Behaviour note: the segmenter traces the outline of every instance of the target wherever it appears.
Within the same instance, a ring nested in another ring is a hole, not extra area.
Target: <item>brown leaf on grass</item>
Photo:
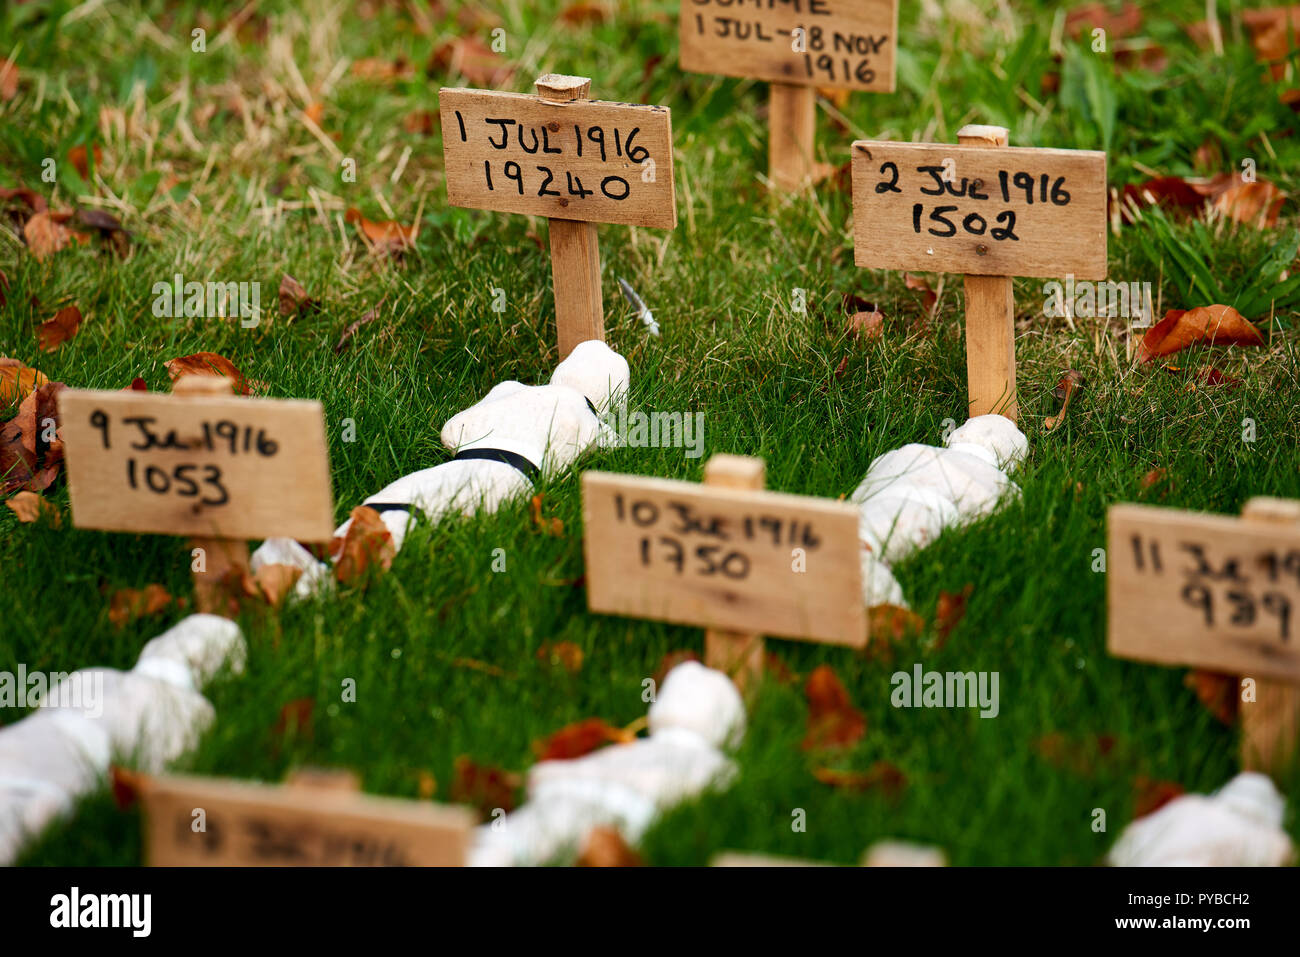
[[[1248,30],[1258,61],[1270,63],[1273,79],[1281,79],[1285,76],[1287,59],[1295,46],[1296,40],[1300,35],[1300,4],[1287,7],[1275,7],[1241,12],[1242,23]]]
[[[940,592],[936,611],[935,622],[937,637],[936,650],[943,648],[951,633],[964,618],[969,598],[973,591],[973,583],[967,583],[959,593]]]
[[[7,297],[10,286],[9,281],[3,270],[0,270],[0,309],[3,309],[7,302]]]
[[[1156,177],[1139,184],[1127,184],[1123,190],[1123,217],[1125,222],[1132,223],[1134,219],[1128,208],[1130,203],[1138,205],[1157,205],[1166,209],[1199,210],[1204,207],[1207,201],[1205,193],[1180,176]]]
[[[1094,29],[1102,29],[1106,32],[1108,40],[1118,39],[1136,34],[1143,27],[1143,14],[1138,5],[1130,0],[1117,11],[1104,2],[1093,2],[1075,8],[1067,12],[1065,22],[1066,29],[1070,37],[1077,39],[1085,33],[1091,34]]]
[[[577,867],[637,867],[644,866],[644,861],[625,841],[619,831],[612,827],[600,826],[591,829],[587,834],[576,862]]]
[[[1086,383],[1085,378],[1075,370],[1067,370],[1062,376],[1053,391],[1054,397],[1063,404],[1056,415],[1048,417],[1044,423],[1045,429],[1051,431],[1064,421],[1071,400],[1077,391],[1081,390]]]
[[[1176,782],[1152,779],[1144,775],[1138,775],[1133,781],[1134,807],[1133,818],[1144,817],[1158,810],[1166,804],[1184,794],[1184,788]]]
[[[43,210],[34,214],[23,227],[23,236],[34,258],[39,261],[64,249],[74,238],[74,234],[54,218],[48,210]]]
[[[280,745],[287,736],[309,740],[314,739],[313,715],[315,702],[313,698],[303,697],[289,702],[282,706],[272,732],[274,743],[274,749],[278,752]]]
[[[883,326],[884,316],[882,312],[874,311],[860,311],[851,316],[848,325],[848,334],[850,338],[865,341],[877,341],[883,338]]]
[[[571,674],[575,674],[581,671],[584,663],[584,654],[581,648],[573,642],[567,641],[562,641],[554,643],[545,643],[537,650],[536,659],[543,664],[551,668],[561,668]]]
[[[563,23],[572,26],[580,26],[604,23],[609,17],[609,11],[604,4],[582,0],[568,4],[561,12],[560,19]]]
[[[251,385],[229,359],[216,353],[208,352],[199,352],[165,361],[164,365],[173,384],[185,375],[214,376],[224,376],[232,381],[235,394],[248,395],[251,391]]]
[[[141,618],[156,615],[168,609],[172,604],[174,599],[161,584],[150,584],[139,590],[127,588],[116,591],[111,596],[108,617],[113,625],[120,628]]]
[[[564,533],[564,524],[562,520],[557,518],[547,518],[542,515],[542,507],[545,496],[540,493],[533,496],[530,503],[530,510],[533,526],[544,534],[560,538]]]
[[[1060,732],[1051,732],[1037,738],[1033,743],[1033,750],[1055,767],[1086,777],[1093,775],[1097,769],[1114,751],[1117,741],[1113,735],[1103,734],[1087,735],[1071,738]]]
[[[145,791],[148,779],[144,774],[126,769],[113,764],[110,768],[110,789],[116,807],[121,811],[126,811],[133,807]]]
[[[1157,467],[1146,473],[1141,480],[1140,485],[1143,490],[1149,490],[1165,482],[1168,478],[1168,473],[1166,468],[1162,467]]]
[[[421,770],[418,774],[418,782],[417,789],[418,797],[422,800],[432,800],[437,792],[437,781],[435,775],[426,770]]]
[[[1264,336],[1256,326],[1244,318],[1232,306],[1212,305],[1185,310],[1172,310],[1158,323],[1146,332],[1137,349],[1138,363],[1147,363],[1160,356],[1170,355],[1194,345],[1264,345]]]
[[[349,208],[345,214],[345,221],[357,225],[358,229],[375,252],[381,255],[396,254],[414,246],[418,235],[418,223],[408,227],[393,221],[374,222],[367,219],[355,208]]]
[[[39,387],[47,384],[49,380],[43,373],[36,369],[27,366],[19,360],[0,356],[0,408],[4,408],[24,399]]]
[[[383,82],[414,79],[414,71],[411,65],[402,57],[392,60],[388,60],[381,58],[364,58],[356,60],[351,64],[350,71],[352,75],[361,79],[374,80]],[[313,118],[313,122],[320,122]]]
[[[1221,372],[1218,368],[1211,366],[1200,366],[1193,372],[1191,380],[1187,384],[1185,391],[1195,390],[1199,385],[1212,388],[1222,386],[1228,389],[1235,389],[1244,383],[1242,379]],[[1165,370],[1176,374],[1184,372],[1182,368],[1173,365],[1166,365]]]
[[[652,677],[656,688],[661,686],[667,675],[677,666],[688,661],[700,661],[699,656],[692,650],[675,650],[667,653],[663,656],[654,671]]]
[[[349,341],[361,327],[374,321],[378,316],[385,297],[381,297],[377,303],[361,317],[347,326],[334,348],[336,354],[340,353],[347,345]]]
[[[52,318],[43,322],[37,330],[40,351],[52,352],[76,335],[84,318],[78,306],[72,305],[60,308]]]
[[[252,579],[261,597],[274,608],[279,608],[287,594],[291,591],[302,574],[302,569],[295,566],[280,564],[266,564],[258,568]]]
[[[0,493],[5,494],[22,489],[39,492],[47,488],[59,474],[63,459],[63,446],[57,430],[59,425],[57,395],[65,386],[58,382],[46,382],[24,398],[16,415],[0,427]]]
[[[1286,195],[1272,183],[1262,180],[1243,182],[1233,174],[1233,184],[1217,193],[1212,204],[1215,211],[1238,223],[1254,226],[1261,229],[1272,229],[1276,227]]]
[[[539,761],[556,760],[569,760],[581,757],[608,743],[628,743],[636,737],[623,729],[613,727],[600,718],[588,718],[563,727],[544,740],[534,743],[534,749]]]
[[[869,625],[868,632],[870,640],[862,652],[866,657],[877,660],[892,661],[894,656],[894,645],[920,635],[924,631],[925,623],[921,616],[907,608],[887,603],[870,606],[867,613]]]
[[[97,170],[100,166],[102,161],[102,150],[97,144],[89,154],[85,145],[79,145],[70,149],[68,153],[68,159],[83,180],[89,179],[89,157],[93,155],[94,165]]]
[[[515,795],[522,784],[521,775],[494,767],[476,764],[466,754],[455,758],[453,769],[454,776],[450,792],[450,802],[468,804],[477,808],[485,818],[494,819],[494,812],[498,810],[509,812],[516,807]]]
[[[880,791],[887,799],[896,800],[905,788],[907,783],[906,775],[893,763],[884,760],[875,762],[866,772],[849,771],[818,767],[813,770],[814,777],[823,784],[839,789],[857,792]]]
[[[773,652],[767,651],[764,656],[764,678],[785,686],[794,685],[799,679],[799,675],[792,671],[783,659]]]
[[[344,536],[336,536],[332,541],[331,553],[335,563],[335,577],[342,585],[358,582],[375,569],[386,571],[391,567],[396,551],[391,534],[377,511],[364,505],[352,509],[351,522]]]
[[[852,706],[847,692],[830,666],[822,665],[814,670],[805,684],[805,693],[809,706],[806,735],[802,744],[804,750],[813,750],[848,747],[861,739],[866,731],[866,718]]]
[[[148,392],[147,382],[141,377],[137,376],[132,379],[131,383],[119,391],[131,391]]]
[[[1184,678],[1184,684],[1193,690],[1201,704],[1215,716],[1223,725],[1232,726],[1235,722],[1238,712],[1238,676],[1197,669],[1189,671]]]
[[[15,198],[26,205],[31,213],[45,212],[48,208],[47,202],[43,196],[30,188],[20,186],[13,188],[0,187],[0,200],[8,201]]]
[[[438,114],[428,110],[418,110],[408,114],[403,121],[403,128],[407,133],[426,136],[431,135],[439,123]]]
[[[846,354],[839,363],[833,373],[833,378],[836,380],[840,380],[845,374],[848,371],[850,363],[850,357]]]
[[[937,300],[937,295],[926,278],[910,273],[904,273],[904,280],[906,288],[921,293],[921,298],[924,309],[928,313],[932,310]]]
[[[58,507],[35,492],[29,491],[21,491],[4,503],[17,517],[20,523],[34,523],[44,518],[55,528],[61,527],[61,513]]]
[[[10,102],[17,94],[19,83],[19,72],[17,64],[6,58],[0,58],[0,102]]]
[[[443,75],[464,77],[472,85],[478,87],[498,87],[508,82],[513,73],[513,68],[488,46],[474,35],[458,37],[441,45],[435,49],[425,70],[430,77]]]
[[[323,120],[325,108],[324,103],[319,101],[314,101],[307,106],[303,111],[303,115],[314,124],[319,127]]]
[[[282,316],[296,315],[300,312],[316,311],[319,307],[319,302],[310,296],[304,287],[293,277],[286,273],[282,275],[282,279],[278,290],[279,310]]]

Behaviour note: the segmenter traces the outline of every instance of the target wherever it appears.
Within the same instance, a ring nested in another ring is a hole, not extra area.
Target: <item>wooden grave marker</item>
[[[584,550],[589,610],[593,612],[661,620],[706,628],[706,664],[731,674],[742,688],[763,672],[764,634],[864,648],[867,642],[867,624],[861,589],[861,560],[857,509],[849,503],[764,491],[764,462],[758,458],[715,454],[706,464],[704,484],[590,471],[583,473]]]
[[[1300,726],[1300,501],[1256,498],[1247,501],[1240,518],[1132,504],[1113,505],[1108,511],[1107,583],[1108,587],[1108,652],[1119,657],[1209,670],[1255,679],[1255,700],[1238,704],[1242,727],[1241,758],[1242,768],[1271,772],[1285,768],[1295,757]]]
[[[229,571],[248,571],[248,539],[282,536],[309,543],[329,541],[335,529],[322,404],[317,401],[249,398],[232,395],[230,379],[211,376],[184,376],[176,382],[173,394],[126,391],[63,390],[58,399],[74,525],[108,531],[189,536],[192,549],[203,549],[195,576],[196,610],[224,614],[223,585]]]
[[[969,416],[996,412],[1018,421],[1016,377],[1013,276],[1053,278],[1069,273],[1082,280],[1103,280],[1107,273],[1107,211],[1106,156],[1105,152],[1007,147],[1008,131],[1002,127],[968,126],[958,132],[959,145],[855,141],[852,161],[855,261],[858,267],[965,274]]]
[[[464,866],[477,816],[470,808],[360,794],[352,777],[336,776],[291,778],[285,785],[204,777],[170,775],[142,779],[140,792],[147,819],[144,830],[145,860],[151,866]]]
[[[770,85],[769,112],[769,179],[773,188],[786,193],[808,187],[814,177],[816,87],[887,93],[895,91],[898,0],[784,0],[778,3],[738,3],[733,0],[681,0],[679,24],[680,67],[685,71],[766,80]]]
[[[548,217],[559,352],[562,360],[581,341],[605,338],[596,222],[671,229],[677,226],[670,112],[667,107],[589,100],[590,78],[547,74],[536,80],[538,95],[446,87],[439,94],[448,201],[451,205]]]

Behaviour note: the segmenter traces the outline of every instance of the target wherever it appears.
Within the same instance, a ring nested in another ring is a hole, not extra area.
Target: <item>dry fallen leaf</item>
[[[367,219],[356,208],[349,208],[345,214],[345,222],[357,224],[358,228],[375,252],[379,254],[395,254],[414,246],[418,235],[418,223],[408,227],[392,221],[375,222]]]
[[[865,657],[886,661],[893,661],[895,644],[917,636],[925,629],[924,619],[915,612],[897,605],[882,603],[868,608],[868,633],[872,639],[863,650]]]
[[[878,790],[889,800],[896,800],[906,786],[907,780],[905,775],[896,765],[886,761],[877,761],[865,772],[846,771],[820,767],[813,770],[814,777],[822,783],[835,788],[857,792],[864,792]]]
[[[547,518],[542,515],[543,495],[540,493],[533,496],[530,503],[530,512],[534,527],[543,533],[557,537],[564,536],[564,526],[563,521],[557,518]]]
[[[260,593],[271,606],[277,608],[281,605],[285,597],[293,588],[302,573],[302,569],[295,566],[280,564],[267,564],[261,566],[254,575],[253,579]]]
[[[862,738],[866,730],[866,720],[851,704],[847,691],[829,666],[821,665],[812,672],[804,687],[809,706],[806,735],[801,746],[806,750],[847,747]]]
[[[936,650],[943,647],[951,633],[964,617],[968,600],[974,589],[973,583],[967,583],[959,593],[940,592],[936,611],[935,622],[937,637]]]
[[[1238,676],[1218,673],[1205,670],[1194,670],[1187,673],[1184,680],[1185,685],[1193,690],[1201,703],[1224,725],[1231,726],[1235,723],[1238,711]]]
[[[866,341],[873,341],[880,340],[883,336],[883,325],[884,317],[883,313],[874,310],[857,312],[849,319],[848,333],[851,338]]]
[[[1053,392],[1054,397],[1063,403],[1057,415],[1048,417],[1044,423],[1045,429],[1050,431],[1060,425],[1064,420],[1071,400],[1076,392],[1080,390],[1086,383],[1085,378],[1075,370],[1067,370],[1060,379]]]
[[[78,332],[83,319],[80,309],[76,305],[60,308],[52,318],[42,323],[38,330],[38,340],[40,349],[45,352],[53,352],[62,344],[72,339]]]
[[[429,110],[417,110],[407,115],[403,122],[403,128],[407,133],[427,136],[432,134],[439,121],[439,115]]]
[[[143,589],[120,589],[111,596],[108,617],[112,624],[120,628],[140,618],[154,615],[166,610],[172,603],[174,599],[161,584],[149,584]]]
[[[344,536],[334,538],[332,542],[332,556],[335,562],[335,576],[340,583],[347,584],[361,581],[374,567],[385,572],[391,567],[396,551],[391,534],[377,511],[365,506],[358,506],[351,511],[351,523]]]
[[[61,527],[61,513],[58,507],[35,492],[29,491],[21,491],[4,503],[13,512],[21,523],[33,523],[45,518],[55,528]]]
[[[173,383],[182,377],[188,375],[213,376],[224,376],[232,381],[234,390],[237,394],[248,395],[251,391],[250,384],[228,358],[212,352],[199,352],[166,361],[164,365]]]
[[[601,826],[591,829],[587,834],[576,862],[578,867],[638,867],[644,864],[642,858],[631,849],[616,828]]]
[[[147,776],[142,773],[125,769],[113,764],[110,768],[110,788],[115,804],[120,811],[127,811],[136,804],[140,796],[145,793],[148,782]]]
[[[24,399],[39,387],[49,383],[48,378],[39,370],[28,367],[19,360],[0,356],[0,408],[4,408]]]
[[[605,22],[609,16],[609,10],[602,4],[580,0],[565,6],[560,15],[560,20],[566,24],[573,26],[597,24]]]
[[[83,180],[89,178],[89,172],[88,153],[85,145],[78,145],[69,150],[68,159]],[[102,149],[96,144],[89,155],[93,155],[94,165],[97,170],[100,166],[102,159]]]
[[[17,95],[19,82],[19,71],[16,63],[6,58],[0,58],[0,102],[9,102]]]
[[[299,281],[286,273],[282,277],[278,293],[280,315],[284,316],[295,315],[301,312],[313,311],[319,307],[319,302],[311,297]]]
[[[463,76],[473,87],[498,87],[508,82],[513,73],[513,68],[488,46],[474,35],[458,37],[439,46],[432,55],[426,70],[431,77],[444,74]]]
[[[1167,469],[1163,467],[1157,467],[1146,473],[1141,480],[1140,484],[1142,489],[1147,490],[1151,489],[1165,482],[1168,477]]]
[[[27,222],[23,229],[23,236],[34,258],[41,260],[67,247],[73,236],[71,232],[54,218],[47,209],[34,214]]]
[[[1233,184],[1218,194],[1213,201],[1215,211],[1238,223],[1253,225],[1261,229],[1271,229],[1276,227],[1286,195],[1271,183],[1262,180],[1243,182],[1233,175]]]
[[[1172,354],[1194,345],[1263,345],[1264,338],[1260,330],[1231,307],[1222,305],[1211,305],[1185,310],[1170,310],[1162,320],[1146,332],[1137,349],[1137,358],[1140,363],[1147,363],[1158,357]]]
[[[496,820],[495,811],[511,812],[516,805],[515,795],[522,784],[521,776],[517,773],[504,771],[498,768],[476,764],[464,754],[455,759],[453,768],[454,776],[450,792],[450,802],[468,804],[478,808],[484,818]]]
[[[1143,26],[1143,13],[1137,5],[1129,0],[1119,11],[1114,10],[1106,3],[1094,2],[1072,9],[1066,14],[1065,26],[1069,35],[1076,39],[1086,32],[1090,35],[1094,29],[1102,29],[1106,32],[1108,39],[1118,39],[1136,34]]]
[[[546,643],[541,646],[536,654],[537,660],[552,668],[559,667],[572,674],[576,674],[582,670],[584,659],[584,653],[578,645],[569,641],[562,641],[554,643]]]
[[[569,760],[581,757],[608,743],[628,743],[636,737],[623,729],[613,727],[600,718],[588,718],[563,727],[544,740],[533,744],[539,761],[556,760]]]
[[[1117,741],[1114,736],[1106,734],[1085,735],[1071,738],[1060,732],[1051,732],[1040,737],[1033,742],[1033,749],[1054,766],[1082,776],[1092,776],[1098,768],[1114,752]]]
[[[377,318],[385,297],[381,297],[377,303],[360,318],[347,326],[334,348],[336,354],[340,353],[347,345],[349,341],[361,327],[368,324]]]
[[[41,492],[55,480],[62,466],[63,446],[57,431],[59,427],[57,393],[65,387],[60,382],[47,382],[34,390],[23,399],[15,416],[0,427],[0,493],[7,493],[22,489]]]
[[[350,71],[352,75],[362,79],[384,81],[405,80],[414,78],[414,71],[410,64],[402,57],[395,60],[387,60],[380,58],[364,58],[354,61],[351,65]],[[314,122],[320,122],[313,117]]]
[[[1184,788],[1176,782],[1150,779],[1144,775],[1138,775],[1133,782],[1134,802],[1133,818],[1140,818],[1155,812],[1168,803],[1184,794]]]
[[[324,116],[324,104],[318,100],[308,105],[303,112],[304,116],[314,124],[320,126]]]

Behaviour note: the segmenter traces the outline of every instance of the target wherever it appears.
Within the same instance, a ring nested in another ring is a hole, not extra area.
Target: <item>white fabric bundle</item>
[[[991,514],[1008,495],[1019,495],[1019,489],[1007,476],[1028,453],[1027,437],[1007,418],[998,414],[973,417],[949,435],[943,448],[911,443],[877,457],[849,499],[859,506],[859,536],[863,544],[863,598],[867,607],[887,603],[906,607],[902,592],[889,566],[935,541],[944,530]]]
[[[1266,775],[1243,771],[1212,795],[1189,794],[1176,798],[1153,813],[1129,823],[1107,857],[1111,866],[1283,866],[1295,861],[1295,848],[1282,825],[1286,802]]]
[[[10,864],[25,841],[71,807],[76,798],[95,789],[113,760],[126,760],[147,771],[158,771],[193,747],[214,718],[213,706],[196,690],[225,668],[241,673],[247,651],[236,623],[214,615],[198,614],[189,616],[145,645],[135,667],[129,672],[106,669],[82,669],[63,678],[39,701],[39,708],[15,724],[0,729],[0,865]]]
[[[649,736],[631,743],[607,747],[575,760],[540,762],[529,771],[527,790],[530,799],[518,810],[479,828],[469,859],[472,866],[539,865],[575,855],[583,838],[595,826],[615,827],[631,842],[636,844],[659,813],[712,787],[726,786],[735,776],[735,767],[722,750],[737,746],[744,732],[745,712],[739,693],[728,677],[696,662],[686,662],[673,669],[665,679],[648,716]]]
[[[530,491],[533,478],[520,467],[550,476],[567,469],[587,448],[613,441],[613,433],[597,414],[622,406],[630,382],[627,362],[602,341],[581,342],[556,369],[548,385],[529,387],[515,381],[500,382],[478,403],[452,417],[443,427],[440,441],[457,455],[457,459],[404,476],[361,503],[377,508],[399,551],[416,510],[434,523],[449,514],[473,515],[476,511],[495,512],[504,502]],[[297,597],[310,596],[330,581],[330,569],[295,541],[281,538],[268,540],[254,552],[251,562],[254,571],[267,564],[286,564],[304,570],[294,587]],[[350,518],[335,531],[336,536],[346,535]]]

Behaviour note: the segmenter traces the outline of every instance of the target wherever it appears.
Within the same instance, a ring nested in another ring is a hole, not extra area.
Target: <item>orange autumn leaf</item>
[[[78,332],[83,319],[80,309],[76,305],[60,308],[51,319],[44,321],[38,329],[38,340],[40,349],[45,352],[53,352],[64,343],[72,339]]]
[[[892,800],[898,797],[906,786],[907,782],[906,776],[896,765],[886,761],[877,761],[865,772],[839,770],[822,767],[814,768],[813,773],[814,777],[823,784],[840,789],[856,792],[879,791],[887,798]]]
[[[543,741],[534,743],[534,749],[539,761],[556,760],[569,760],[581,757],[608,743],[627,743],[634,739],[634,735],[624,729],[616,728],[597,718],[588,718],[563,727]]]
[[[393,221],[374,222],[367,219],[355,208],[349,208],[345,214],[345,221],[356,225],[371,246],[379,253],[397,253],[414,246],[418,235],[418,223],[411,226],[405,226]]]
[[[120,628],[140,618],[159,614],[170,606],[174,599],[161,584],[151,584],[140,590],[127,588],[118,590],[111,596],[108,616],[111,623]]]
[[[102,149],[96,144],[89,155],[85,145],[78,145],[69,150],[67,158],[83,179],[89,179],[89,156],[93,156],[94,165],[97,170],[102,162]]]
[[[1184,684],[1193,690],[1201,704],[1223,724],[1229,726],[1234,724],[1238,711],[1238,680],[1236,676],[1204,670],[1194,670],[1185,675]]]
[[[49,487],[61,470],[63,458],[63,446],[57,430],[59,421],[57,394],[65,386],[58,382],[47,382],[34,390],[23,399],[15,416],[0,426],[0,494],[25,489],[39,492]],[[53,421],[56,429],[51,433],[49,425]]]
[[[594,827],[587,835],[575,864],[580,867],[643,867],[644,861],[626,842],[617,829],[606,826]]]
[[[515,796],[522,783],[521,775],[494,767],[478,764],[462,754],[455,759],[453,767],[453,781],[450,791],[450,802],[468,804],[477,808],[485,818],[495,819],[494,812],[498,810],[509,812],[516,806]]]
[[[380,58],[362,58],[351,63],[350,72],[357,78],[381,81],[388,81],[412,79],[415,75],[412,66],[402,57],[391,61]],[[313,104],[313,106],[320,106],[323,113],[323,104]],[[319,123],[317,117],[312,117],[313,121]]]
[[[358,582],[374,569],[386,572],[391,566],[397,552],[391,534],[377,511],[364,505],[352,509],[351,522],[344,536],[333,538],[331,551],[335,562],[335,577],[342,585]]]
[[[883,326],[884,316],[881,312],[874,310],[870,311],[859,311],[849,318],[848,333],[850,338],[866,341],[873,341],[880,340],[883,336]]]
[[[308,105],[303,112],[304,116],[317,126],[321,125],[324,115],[324,104],[318,100]]]
[[[513,68],[485,43],[472,34],[458,37],[441,45],[433,53],[426,72],[432,75],[462,76],[475,87],[497,87],[508,82],[513,73]]]
[[[610,11],[602,4],[580,0],[565,6],[560,15],[561,21],[569,25],[576,26],[604,23],[608,18]]]
[[[1048,417],[1044,423],[1045,429],[1050,431],[1060,425],[1064,420],[1073,396],[1086,384],[1085,378],[1077,371],[1070,369],[1063,374],[1053,392],[1053,396],[1062,403],[1061,409],[1056,415]]]
[[[1133,785],[1134,799],[1133,818],[1140,818],[1155,812],[1168,803],[1184,794],[1185,790],[1181,785],[1175,782],[1151,779],[1142,774],[1135,778]]]
[[[250,394],[250,384],[229,359],[216,353],[208,352],[199,352],[165,361],[164,365],[173,383],[182,377],[188,375],[211,376],[223,376],[231,380],[235,392],[242,395]]]
[[[1066,14],[1065,26],[1069,35],[1076,39],[1086,32],[1091,35],[1093,29],[1103,29],[1109,38],[1118,39],[1136,34],[1142,27],[1143,23],[1142,11],[1130,0],[1118,11],[1112,9],[1110,5],[1100,2],[1092,2],[1071,10]]]
[[[973,584],[967,583],[959,593],[940,592],[935,617],[936,632],[938,637],[937,648],[942,648],[951,633],[964,617],[968,600],[973,591]]]
[[[301,283],[293,277],[286,273],[282,277],[278,292],[279,310],[282,316],[294,315],[300,312],[308,312],[316,310],[319,306],[319,302],[311,297]]]
[[[530,510],[533,526],[544,534],[559,537],[564,534],[564,526],[563,521],[557,518],[547,518],[542,515],[542,507],[544,496],[540,493],[533,496],[530,503]]]
[[[50,522],[55,528],[61,527],[61,513],[58,507],[34,492],[25,490],[19,492],[4,504],[17,516],[19,523],[34,523],[44,518]]]
[[[113,764],[110,768],[110,788],[115,804],[119,810],[124,811],[128,810],[135,805],[142,794],[146,793],[149,780],[147,776],[139,772],[129,770]]]
[[[1276,227],[1286,195],[1274,185],[1266,181],[1243,182],[1234,176],[1234,183],[1216,196],[1213,202],[1213,209],[1235,222],[1255,226],[1262,229],[1271,229]]]
[[[293,588],[302,573],[302,569],[295,566],[280,564],[266,564],[258,568],[252,579],[260,595],[274,608],[279,608],[285,597]]]
[[[869,658],[892,661],[894,656],[893,645],[920,634],[924,630],[925,624],[924,619],[912,610],[888,603],[882,603],[868,608],[868,633],[871,639],[863,652]]]
[[[35,390],[49,382],[48,377],[38,370],[27,366],[19,360],[0,356],[0,409],[23,400]]]
[[[575,674],[582,670],[584,659],[584,653],[578,645],[569,641],[562,641],[554,643],[546,643],[541,646],[536,654],[537,661],[553,668],[560,667],[571,674]]]
[[[1158,357],[1172,354],[1194,345],[1263,345],[1264,337],[1256,326],[1244,318],[1232,306],[1212,305],[1185,310],[1172,310],[1157,324],[1146,332],[1138,347],[1137,358],[1140,363],[1147,363]]]
[[[19,82],[19,71],[16,63],[6,58],[0,58],[0,102],[10,102],[17,94]]]
[[[805,693],[809,706],[806,736],[801,746],[806,750],[847,747],[862,738],[866,730],[866,720],[851,704],[847,691],[829,666],[823,665],[814,670],[805,684]]]
[[[47,209],[35,213],[23,227],[23,236],[34,258],[41,260],[67,247],[73,238],[73,233],[55,219]]]
[[[403,121],[403,129],[408,133],[427,136],[432,134],[435,128],[439,123],[439,115],[429,110],[417,110],[407,115]]]
[[[310,740],[314,738],[313,714],[315,702],[313,698],[304,697],[290,701],[281,707],[277,721],[272,730],[272,736],[275,740],[277,751],[281,742],[287,737],[292,737]]]

